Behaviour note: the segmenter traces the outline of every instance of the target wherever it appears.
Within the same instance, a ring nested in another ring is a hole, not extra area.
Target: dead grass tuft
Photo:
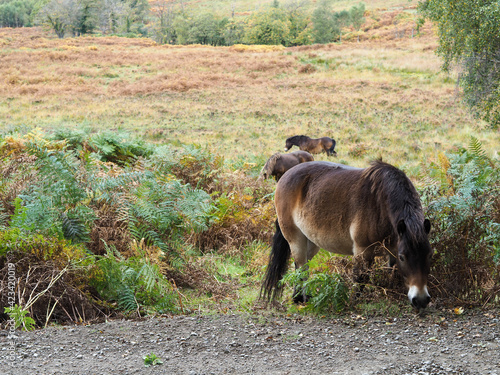
[[[182,270],[176,269],[164,269],[162,273],[178,287],[187,288],[196,290],[199,296],[206,295],[217,302],[229,298],[235,298],[237,290],[240,285],[236,279],[225,276],[223,281],[219,281],[220,276],[212,263],[205,261],[201,258],[197,258],[196,260],[185,265]]]
[[[305,74],[313,73],[317,71],[316,67],[310,64],[306,64],[306,65],[300,67],[298,71],[300,73],[307,73]]]
[[[78,324],[83,323],[93,323],[103,320],[111,314],[110,310],[97,302],[97,292],[88,287],[85,276],[77,270],[70,271],[57,265],[50,261],[43,260],[32,254],[21,255],[21,253],[16,252],[17,259],[8,259],[16,265],[17,289],[16,299],[20,305],[25,306],[29,304],[29,314],[35,321],[38,326],[44,326],[50,321],[56,321],[63,324],[68,323]],[[3,276],[0,282],[0,302],[2,306],[8,306],[7,295],[8,279],[7,261],[0,265],[0,271]],[[39,294],[38,300],[34,298]]]

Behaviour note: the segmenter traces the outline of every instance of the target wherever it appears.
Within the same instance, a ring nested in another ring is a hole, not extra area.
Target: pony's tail
[[[331,137],[332,142],[332,146],[329,150],[329,155],[337,156],[337,152],[334,150],[336,145],[336,141],[332,138]]]
[[[280,297],[281,297],[283,287],[279,283],[283,277],[287,270],[289,261],[291,254],[289,243],[287,242],[282,233],[278,221],[276,219],[276,231],[273,238],[273,244],[265,277],[260,292],[260,298],[266,300],[267,302],[274,301]]]

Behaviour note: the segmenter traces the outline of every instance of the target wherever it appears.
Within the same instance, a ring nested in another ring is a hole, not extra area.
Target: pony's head
[[[411,225],[403,220],[400,220],[397,225],[398,239],[398,248],[397,261],[398,267],[404,278],[408,289],[408,297],[411,304],[418,309],[422,309],[427,306],[431,298],[428,291],[427,284],[428,276],[430,272],[430,265],[433,252],[428,239],[428,235],[430,231],[431,225],[429,220],[425,219],[422,223],[415,223]]]
[[[284,150],[287,151],[291,149],[294,145],[297,146],[299,146],[299,139],[304,136],[299,135],[295,135],[297,136],[293,136],[286,139],[285,146]]]
[[[275,153],[268,159],[261,171],[259,178],[267,179],[268,178],[273,175],[273,171],[277,161],[281,156],[281,154],[279,153]]]

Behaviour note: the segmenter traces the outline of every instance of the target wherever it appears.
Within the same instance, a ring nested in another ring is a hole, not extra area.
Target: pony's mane
[[[307,138],[305,139],[309,138],[308,136],[304,135],[294,135],[296,136],[292,136],[288,138],[287,137],[287,141],[291,141],[292,142],[298,140],[296,141],[300,141],[302,139]]]
[[[274,168],[276,164],[277,160],[279,160],[280,159],[282,154],[278,152],[277,152],[271,156],[267,161],[261,171],[261,175],[265,173],[264,172],[269,176]]]
[[[403,171],[391,165],[380,160],[370,162],[370,166],[363,171],[363,176],[369,182],[371,193],[375,195],[378,202],[387,206],[391,220],[395,228],[397,224],[400,220],[404,220],[407,228],[407,233],[413,240],[417,240],[422,232],[424,218],[421,204],[419,196],[415,188]]]

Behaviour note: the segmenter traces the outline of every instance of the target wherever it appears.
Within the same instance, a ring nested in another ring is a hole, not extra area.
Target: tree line
[[[338,12],[332,9],[331,0],[320,0],[313,10],[307,1],[291,0],[283,4],[276,0],[268,7],[264,7],[247,16],[235,16],[234,8],[228,16],[212,13],[204,13],[187,10],[182,0],[161,0],[150,3],[146,0],[0,0],[0,27],[23,27],[42,25],[54,31],[59,38],[89,34],[137,36],[150,37],[161,44],[201,44],[217,46],[225,46],[237,44],[261,44],[290,46],[340,41],[346,28],[351,27],[358,31],[364,22],[365,5],[361,3],[349,9]]]

